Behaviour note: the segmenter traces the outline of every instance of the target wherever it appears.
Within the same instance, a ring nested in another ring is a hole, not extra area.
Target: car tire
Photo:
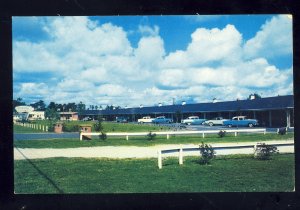
[[[213,126],[213,123],[211,122],[210,121],[209,126]]]
[[[187,125],[191,125],[191,123],[187,123]]]
[[[250,123],[249,122],[248,127],[252,128],[250,127],[253,127],[253,125],[254,124]]]

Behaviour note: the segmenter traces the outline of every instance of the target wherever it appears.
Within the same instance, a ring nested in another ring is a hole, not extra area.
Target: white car
[[[204,124],[207,125],[211,126],[216,125],[222,125],[225,123],[223,122],[229,119],[225,119],[221,117],[216,117],[210,120],[205,121]]]
[[[150,116],[146,116],[144,117],[140,118],[142,119],[138,119],[138,123],[152,123],[154,119],[155,118],[151,118]]]
[[[206,119],[201,119],[197,116],[192,116],[188,117],[188,118],[181,121],[181,123],[188,125],[199,125],[203,123]]]

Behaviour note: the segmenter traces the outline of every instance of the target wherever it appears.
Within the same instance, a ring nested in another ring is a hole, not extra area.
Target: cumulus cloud
[[[245,44],[244,49],[244,53],[247,58],[253,58],[261,56],[268,58],[271,58],[277,56],[291,54],[292,52],[292,19],[285,15],[279,15],[274,17],[265,23],[252,39],[248,40]]]
[[[135,48],[127,37],[128,33],[122,27],[109,23],[100,23],[85,17],[58,17],[44,18],[39,24],[48,35],[48,39],[37,42],[14,40],[13,45],[13,59],[14,77],[18,79],[18,74],[26,72],[43,73],[51,72],[57,78],[50,83],[49,77],[35,82],[21,82],[15,90],[17,97],[27,98],[41,97],[47,102],[53,101],[60,103],[77,102],[81,101],[87,104],[108,105],[115,105],[136,107],[140,104],[151,105],[162,103],[166,105],[172,103],[172,99],[196,102],[208,102],[215,98],[222,100],[234,100],[238,98],[242,99],[254,92],[263,93],[263,96],[272,96],[276,94],[291,94],[293,86],[292,81],[292,68],[282,69],[270,63],[268,58],[273,56],[284,55],[291,53],[291,23],[283,16],[276,16],[265,23],[252,39],[245,42],[242,35],[233,24],[229,24],[222,28],[215,28],[209,29],[201,27],[195,29],[190,35],[191,40],[184,49],[167,52],[164,44],[164,40],[159,33],[160,29],[158,26],[142,25],[137,26],[136,30],[140,36]]]
[[[199,28],[194,31],[191,35],[192,41],[188,45],[186,51],[177,51],[173,53],[166,57],[164,65],[166,67],[173,67],[178,64],[182,67],[192,66],[194,67],[198,66],[209,65],[215,62],[222,62],[226,63],[230,62],[234,62],[239,59],[242,50],[241,46],[242,36],[236,29],[233,25],[228,25],[223,29],[214,28],[210,30],[205,28]]]

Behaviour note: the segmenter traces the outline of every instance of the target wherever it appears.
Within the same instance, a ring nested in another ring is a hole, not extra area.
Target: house
[[[63,120],[76,121],[78,120],[78,113],[76,112],[59,112],[60,120],[65,121]]]

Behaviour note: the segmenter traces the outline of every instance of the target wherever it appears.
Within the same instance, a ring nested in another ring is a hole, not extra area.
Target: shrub
[[[201,145],[199,145],[201,157],[200,160],[200,164],[204,165],[209,164],[211,160],[215,157],[215,152],[211,145],[205,144],[204,145],[203,141]]]
[[[100,130],[100,133],[103,129],[102,121],[100,120],[98,120],[93,126],[94,130],[99,132]]]
[[[281,127],[283,128],[279,128],[277,133],[280,135],[285,135],[287,132],[287,128],[285,127]]]
[[[79,130],[79,125],[65,124],[63,124],[63,131],[66,132],[78,132]]]
[[[268,160],[270,159],[272,154],[277,153],[278,153],[277,147],[272,145],[268,145],[264,143],[258,143],[255,148],[255,152],[254,154],[257,159],[262,160]]]
[[[157,136],[156,135],[154,132],[153,134],[151,130],[147,135],[146,137],[148,137],[148,140],[155,140],[153,139]]]
[[[220,130],[218,134],[220,138],[224,137],[226,135],[226,131],[224,130]]]
[[[104,140],[108,139],[107,138],[107,134],[103,132],[101,132],[100,136],[99,134],[99,139]]]
[[[54,125],[52,124],[50,125],[48,125],[48,132],[54,132]]]

